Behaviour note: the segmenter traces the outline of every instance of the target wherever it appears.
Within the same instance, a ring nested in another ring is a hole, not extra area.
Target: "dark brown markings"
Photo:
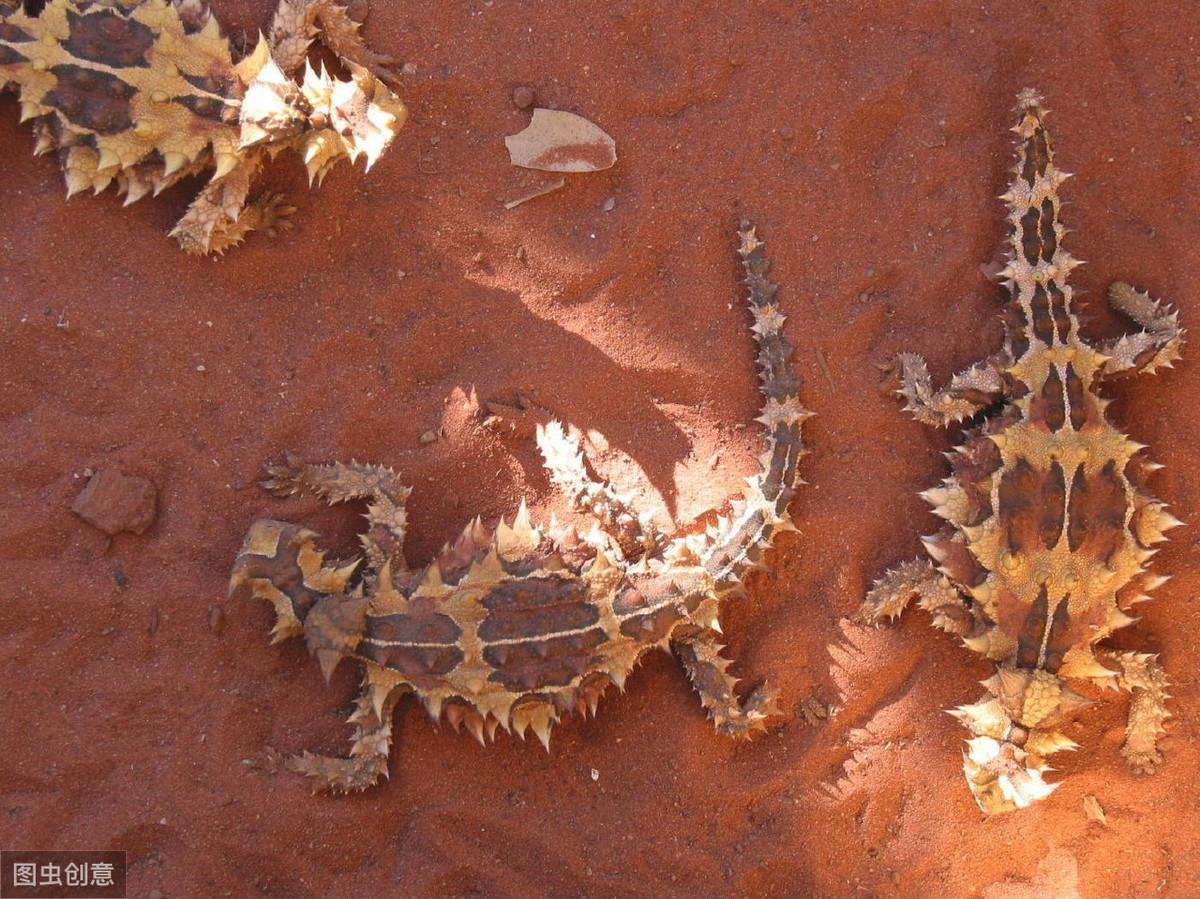
[[[238,554],[232,576],[248,581],[254,579],[265,579],[289,598],[293,612],[299,621],[304,621],[308,613],[324,594],[308,589],[303,582],[303,573],[298,563],[298,554],[303,542],[297,542],[297,535],[302,529],[295,525],[284,525],[280,530],[275,557],[270,558],[252,553]]]
[[[1041,235],[1040,214],[1038,209],[1034,207],[1027,210],[1021,218],[1020,222],[1022,251],[1025,258],[1029,264],[1034,265],[1038,262],[1041,251]]]
[[[1051,316],[1060,339],[1065,342],[1069,334],[1070,328],[1070,320],[1065,296],[1057,283],[1050,281],[1047,285],[1051,306]]]
[[[790,424],[779,423],[772,434],[773,444],[773,454],[762,484],[762,490],[766,498],[774,504],[777,512],[781,513],[785,511],[795,493],[794,488],[788,483],[792,478],[802,443],[799,424]],[[761,516],[757,516],[752,528],[756,536],[762,524]]]
[[[705,564],[708,571],[715,575],[729,571],[731,567],[735,569],[749,547],[753,545],[761,539],[769,539],[771,530],[764,527],[763,515],[761,511],[757,511],[740,522],[738,530],[727,538],[722,546],[714,552]]]
[[[986,580],[988,572],[978,561],[966,544],[953,539],[955,531],[948,527],[939,532],[937,545],[946,554],[938,566],[953,580],[968,587],[976,587]]]
[[[993,441],[984,435],[976,435],[967,440],[957,453],[953,455],[951,464],[953,473],[966,494],[968,509],[963,523],[968,526],[980,524],[992,514],[990,478],[1003,464],[999,450]]]
[[[1023,307],[1014,302],[1005,302],[1001,313],[1001,317],[1009,344],[1009,351],[1011,359],[1015,361],[1020,359],[1028,349],[1029,343],[1027,335],[1028,325]]]
[[[514,691],[531,690],[547,687],[565,686],[574,679],[583,675],[592,665],[596,649],[608,640],[602,628],[596,627],[582,633],[523,643],[491,645],[485,647],[483,654],[484,660],[495,669],[487,679]]]
[[[1055,218],[1055,212],[1052,200],[1048,198],[1043,201],[1041,208],[1041,231],[1040,238],[1042,246],[1041,259],[1047,263],[1051,261],[1057,249],[1057,235],[1054,228]]]
[[[0,42],[19,43],[23,43],[32,41],[33,37],[15,25],[4,21],[0,21]]]
[[[1048,142],[1044,128],[1040,124],[1027,140],[1025,146],[1025,157],[1021,175],[1028,185],[1032,187],[1036,182],[1037,177],[1045,172],[1049,163],[1049,149]]]
[[[1030,420],[1036,423],[1042,423],[1052,432],[1058,432],[1066,423],[1066,410],[1062,382],[1056,368],[1051,367],[1040,392],[1030,403]]]
[[[1082,429],[1088,420],[1091,409],[1094,404],[1093,398],[1088,395],[1086,387],[1072,365],[1068,364],[1066,371],[1066,387],[1067,397],[1070,407],[1070,416],[1072,427],[1077,431]]]
[[[1040,472],[1022,458],[1000,480],[998,518],[1008,550],[1017,554],[1037,549],[1039,545],[1051,548],[1057,544],[1061,531],[1065,492],[1065,478],[1061,467],[1056,461],[1048,472]]]
[[[1065,475],[1062,467],[1058,461],[1053,461],[1047,477],[1043,483],[1041,497],[1041,538],[1044,546],[1048,549],[1053,549],[1061,539],[1063,520],[1066,504],[1066,494]]]
[[[136,90],[114,75],[64,63],[50,69],[58,80],[55,88],[46,94],[42,103],[56,109],[73,124],[103,134],[118,133],[131,127],[130,101]]]
[[[223,97],[228,97],[235,93],[235,83],[231,78],[214,74],[202,75],[181,73],[186,81],[203,92]]]
[[[619,592],[613,603],[614,612],[619,616],[623,616],[639,610],[647,606],[649,602],[644,594],[632,586],[627,586]]]
[[[1080,466],[1073,477],[1069,512],[1068,535],[1069,546],[1072,552],[1084,552],[1101,561],[1107,562],[1123,542],[1125,513],[1127,500],[1124,486],[1116,472],[1114,460],[1109,460],[1101,470],[1089,477]]]
[[[174,102],[178,103],[200,117],[220,122],[225,121],[227,108],[225,103],[219,99],[197,95],[187,95],[174,97]]]
[[[622,622],[620,630],[623,635],[641,643],[655,643],[666,637],[683,616],[675,604],[668,604],[650,612],[629,618]]]
[[[512,559],[505,558],[500,560],[506,574],[516,578],[524,578],[536,571],[546,568],[546,563],[552,558],[557,557],[558,561],[567,561],[569,556],[564,547],[558,546],[547,538],[543,538],[539,546],[518,558]],[[572,569],[578,571],[579,566],[573,564]]]
[[[1053,320],[1048,296],[1045,287],[1040,283],[1035,286],[1031,302],[1033,332],[1035,337],[1048,345],[1052,345],[1054,335]]]
[[[454,643],[462,633],[460,627],[450,616],[432,611],[420,614],[396,614],[368,617],[366,637],[379,640],[412,643]]]
[[[27,62],[27,58],[13,48],[4,44],[0,44],[0,66],[7,65],[14,65],[18,63]],[[0,78],[0,84],[5,83]]]
[[[1151,361],[1159,352],[1161,347],[1155,344],[1150,344],[1137,354],[1135,356],[1132,361],[1131,371],[1139,371]]]
[[[1009,371],[1002,372],[1003,394],[1015,402],[1029,395],[1031,391],[1028,385],[1022,380]]]
[[[194,4],[185,4],[175,3],[176,7],[183,25],[185,33],[192,34],[201,31],[207,22],[210,15],[207,8],[207,4],[198,3]]]
[[[155,44],[156,35],[148,26],[123,16],[112,10],[104,10],[81,15],[68,10],[69,38],[63,44],[64,48],[77,58],[104,64],[114,68],[133,67],[150,67],[147,52]]]
[[[359,643],[365,629],[369,600],[364,597],[351,596],[341,593],[324,595],[310,611],[304,621],[305,640],[310,651],[330,648],[345,652]]]
[[[598,609],[587,602],[588,590],[586,583],[577,579],[546,577],[531,577],[502,583],[482,598],[481,603],[490,612],[477,631],[484,641],[513,639],[580,629],[594,625],[599,617]]]
[[[791,369],[789,360],[794,349],[779,330],[759,336],[758,364],[763,372],[761,390],[767,397],[782,401],[798,393],[800,385],[799,378]]]
[[[1062,666],[1066,652],[1071,649],[1072,638],[1069,632],[1070,619],[1069,614],[1069,593],[1060,600],[1053,613],[1046,645],[1046,655],[1043,661],[1043,669],[1055,674]]]
[[[7,22],[0,21],[0,41],[15,43],[21,43],[33,41],[33,37],[15,25]]]
[[[1018,636],[1017,667],[1031,669],[1037,667],[1041,651],[1042,642],[1046,630],[1048,605],[1047,588],[1043,583],[1037,598],[1030,606],[1021,626]]]
[[[700,660],[695,651],[688,643],[684,642],[677,650],[686,661],[690,660],[688,667],[688,675],[695,689],[702,698],[711,697],[714,701],[719,697],[727,696],[729,675],[725,673],[714,663]]]
[[[392,646],[363,642],[357,648],[358,653],[382,666],[398,671],[408,677],[434,676],[445,675],[462,662],[464,653],[455,645],[432,647]]]

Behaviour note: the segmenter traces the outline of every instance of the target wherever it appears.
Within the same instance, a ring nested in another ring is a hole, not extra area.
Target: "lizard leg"
[[[393,60],[368,49],[359,32],[360,24],[349,16],[347,4],[333,0],[280,0],[268,32],[268,39],[273,58],[286,74],[294,73],[305,61],[309,47],[314,40],[319,39],[342,60],[363,67],[380,79],[395,81],[397,75],[387,67]]]
[[[719,654],[721,647],[718,634],[709,628],[696,628],[672,636],[671,644],[718,732],[737,738],[748,738],[765,729],[765,720],[780,713],[777,703],[778,689],[764,683],[744,699],[739,699],[734,690],[737,680],[727,670],[731,662]]]
[[[1142,331],[1106,342],[1099,347],[1100,352],[1109,357],[1103,368],[1105,377],[1136,373],[1153,373],[1161,367],[1172,368],[1172,363],[1180,358],[1180,349],[1184,332],[1179,326],[1178,315],[1171,307],[1151,298],[1148,293],[1137,291],[1127,283],[1117,282],[1109,286],[1108,299],[1111,307],[1142,327]]]
[[[912,412],[917,421],[936,426],[948,426],[974,415],[1000,398],[1004,391],[1002,355],[995,355],[954,375],[947,386],[935,393],[925,360],[917,354],[901,353],[886,370],[900,381],[895,392],[906,400],[905,410]]]
[[[1128,651],[1111,651],[1103,653],[1103,658],[1118,666],[1117,683],[1120,688],[1130,691],[1132,695],[1126,730],[1126,740],[1120,752],[1137,773],[1151,774],[1163,760],[1158,745],[1159,738],[1164,732],[1164,722],[1170,715],[1165,705],[1168,681],[1155,655]]]
[[[196,197],[170,233],[186,252],[202,255],[215,251],[220,252],[241,242],[249,231],[257,227],[267,228],[263,225],[265,209],[259,208],[260,200],[247,202],[252,181],[261,167],[263,157],[257,152],[252,152],[221,177],[210,180]],[[199,169],[193,166],[181,169],[161,179],[155,190],[176,180]],[[287,207],[280,207],[279,214],[286,214]]]
[[[221,254],[231,247],[239,245],[251,231],[262,231],[274,238],[279,231],[290,230],[293,224],[286,218],[295,212],[295,207],[284,202],[282,195],[267,191],[248,203],[236,220],[225,218],[218,221],[212,230],[209,242],[209,251]]]
[[[354,710],[347,720],[356,728],[349,757],[344,758],[317,754],[306,751],[287,760],[289,769],[314,779],[314,790],[344,793],[363,790],[388,777],[388,762],[393,735],[392,718],[396,703],[411,689],[405,684],[382,689],[366,684],[356,700]]]
[[[607,481],[594,477],[589,473],[577,435],[568,432],[559,421],[552,420],[536,429],[536,440],[552,480],[570,499],[577,510],[595,516],[615,539],[627,557],[637,557],[660,548],[665,542],[663,536],[655,530],[648,515],[638,515],[630,505],[630,497],[619,495]]]
[[[928,560],[911,560],[895,567],[878,579],[855,616],[856,621],[863,624],[877,625],[884,620],[891,620],[899,616],[913,598],[917,598],[919,607],[931,613],[934,625],[950,633],[963,637],[970,633],[975,622],[975,616],[962,595]]]
[[[284,462],[266,465],[267,478],[261,482],[263,487],[277,496],[286,496],[308,492],[325,499],[330,505],[356,499],[368,499],[366,518],[369,524],[368,530],[360,536],[370,567],[378,573],[390,560],[395,570],[405,570],[403,547],[407,520],[406,501],[412,489],[399,483],[396,472],[382,466],[336,462],[326,465],[306,465],[289,452],[285,454]]]

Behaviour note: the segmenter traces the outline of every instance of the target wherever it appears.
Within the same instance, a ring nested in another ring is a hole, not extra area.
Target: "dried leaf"
[[[531,122],[523,131],[505,138],[512,164],[526,168],[565,173],[600,171],[611,167],[617,160],[614,140],[595,124],[580,116],[564,111],[535,108]]]
[[[1083,801],[1083,805],[1085,813],[1088,819],[1092,821],[1097,821],[1106,826],[1107,826],[1107,818],[1105,813],[1097,798],[1093,795],[1084,795]]]

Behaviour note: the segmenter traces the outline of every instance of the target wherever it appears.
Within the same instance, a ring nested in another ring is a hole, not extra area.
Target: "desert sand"
[[[1162,769],[1137,777],[1119,756],[1127,698],[1111,693],[1068,728],[1082,750],[1056,756],[1058,792],[1029,810],[985,820],[961,778],[962,727],[942,710],[976,699],[989,666],[912,610],[893,629],[865,630],[846,621],[877,574],[917,552],[936,521],[916,493],[940,479],[954,436],[917,425],[879,387],[879,365],[903,349],[925,354],[938,380],[999,346],[995,288],[980,270],[1000,245],[1014,93],[1029,85],[1044,92],[1065,184],[1070,251],[1089,262],[1073,276],[1094,338],[1128,328],[1102,305],[1104,287],[1120,277],[1178,304],[1185,327],[1200,328],[1200,40],[1191,3],[968,4],[955,2],[375,3],[365,31],[372,46],[416,67],[401,85],[412,118],[371,173],[342,165],[310,193],[298,158],[279,157],[264,182],[296,203],[295,229],[275,239],[257,234],[220,261],[186,256],[166,234],[198,186],[194,181],[124,210],[112,192],[67,200],[53,158],[35,158],[14,97],[0,97],[0,571],[0,846],[128,849],[131,896],[468,896],[1189,897],[1200,893],[1197,657],[1197,529],[1178,528],[1153,565],[1173,577],[1118,645],[1160,652],[1175,689]],[[598,468],[665,523],[718,507],[755,468],[758,393],[733,238],[739,218],[755,220],[771,254],[808,407],[806,481],[792,508],[801,531],[779,539],[772,566],[724,616],[737,674],[781,687],[786,718],[757,742],[737,745],[714,733],[673,659],[655,655],[589,719],[557,727],[550,750],[503,734],[487,750],[402,703],[389,783],[354,798],[316,797],[273,753],[345,751],[357,672],[344,664],[328,688],[300,641],[268,646],[269,605],[224,595],[230,567],[249,522],[266,515],[309,523],[343,553],[353,548],[358,510],[269,497],[254,485],[261,465],[288,447],[311,461],[353,457],[393,465],[411,486],[409,561],[419,565],[477,514],[494,520],[526,497],[537,516],[566,515],[531,442],[484,427],[481,404],[526,395],[593,435]],[[1177,370],[1121,383],[1111,413],[1166,466],[1152,486],[1181,519],[1200,525],[1199,363],[1191,346]],[[528,85],[539,105],[581,113],[615,137],[620,161],[510,211],[502,205],[550,178],[511,167],[502,140],[529,122],[511,95]],[[69,512],[90,468],[147,476],[158,488],[159,517],[145,534],[107,537]],[[252,35],[268,21],[273,0],[212,3],[229,33]],[[831,714],[808,724],[800,706],[811,697]],[[1097,797],[1108,824],[1088,820],[1084,797]]]

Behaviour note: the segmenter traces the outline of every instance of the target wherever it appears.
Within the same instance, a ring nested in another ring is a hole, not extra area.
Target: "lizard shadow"
[[[705,402],[705,373],[699,364],[687,365],[685,348],[672,348],[670,354],[676,361],[668,367],[642,368],[622,363],[586,337],[531,307],[519,290],[477,283],[464,272],[462,278],[440,278],[442,287],[456,280],[449,293],[435,298],[408,322],[411,340],[420,345],[426,333],[435,329],[441,357],[451,361],[439,378],[448,389],[473,390],[478,399],[480,420],[487,417],[491,402],[511,407],[526,399],[535,407],[521,420],[505,421],[493,431],[491,452],[507,454],[522,469],[529,484],[549,486],[549,478],[533,438],[534,424],[551,416],[580,431],[589,464],[623,493],[650,486],[661,498],[673,520],[678,502],[677,469],[693,452],[693,441],[677,419],[668,413],[669,407],[699,407]],[[666,336],[646,333],[642,349],[646,356],[660,356]],[[462,263],[446,258],[442,264],[447,270]],[[746,348],[748,362],[754,349],[747,333]],[[636,347],[629,347],[631,356],[641,355]],[[758,411],[747,409],[747,421]]]

